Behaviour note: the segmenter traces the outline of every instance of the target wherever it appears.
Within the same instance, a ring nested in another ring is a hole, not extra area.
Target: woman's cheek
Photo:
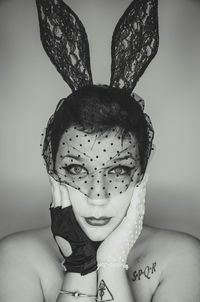
[[[130,201],[125,201],[124,199],[123,203],[122,201],[116,209],[115,207],[115,213],[116,213],[114,221],[115,225],[114,224],[114,229],[118,226],[119,226],[123,219],[126,215],[128,207],[129,207]]]
[[[84,195],[79,191],[76,189],[68,185],[67,186],[67,187],[69,194],[70,201],[72,205],[74,211],[77,212],[81,211],[81,210],[84,206],[85,199],[85,195]]]
[[[115,196],[112,200],[111,198],[111,206],[113,209],[117,217],[120,217],[122,220],[124,216],[125,216],[131,201],[131,199],[133,194],[133,190],[134,188],[132,187],[125,191],[123,194]]]
[[[72,205],[73,211],[77,221],[80,223],[80,219],[81,220],[85,209],[84,204],[85,203],[77,201],[73,202],[72,200]]]
[[[105,239],[109,235],[119,226],[126,214],[130,203],[133,192],[133,188],[129,188],[127,191],[108,200],[108,204],[106,206],[106,213],[104,210],[104,214],[113,217],[109,223],[106,228],[98,227],[91,228],[87,223],[84,218],[86,216],[91,216],[91,207],[87,212],[87,197],[81,193],[77,190],[69,186],[68,185],[68,189],[73,210],[77,221],[82,229],[91,240],[96,241],[101,241]]]

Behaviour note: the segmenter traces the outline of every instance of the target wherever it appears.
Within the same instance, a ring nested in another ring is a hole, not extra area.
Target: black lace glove
[[[96,252],[101,242],[92,242],[83,231],[76,220],[72,207],[70,206],[63,208],[60,206],[57,207],[50,207],[51,219],[52,223],[51,228],[54,238],[57,236],[61,237],[68,241],[71,246],[72,254],[68,257],[65,256],[59,246],[59,249],[65,260],[63,264],[68,272],[72,272],[81,273],[82,276],[96,270],[97,269]]]

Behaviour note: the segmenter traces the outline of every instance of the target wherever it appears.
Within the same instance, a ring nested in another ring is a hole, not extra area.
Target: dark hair
[[[141,106],[129,92],[124,89],[110,87],[105,85],[91,85],[80,89],[72,93],[66,98],[61,100],[57,106],[55,112],[50,119],[47,126],[43,149],[43,154],[47,164],[47,159],[45,156],[45,150],[50,142],[51,145],[52,159],[55,165],[56,155],[61,137],[66,129],[73,125],[78,127],[78,129],[88,133],[101,133],[110,130],[115,127],[120,127],[123,136],[130,132],[136,137],[138,143],[140,159],[141,173],[144,174],[152,147],[153,131],[149,118],[143,111]]]

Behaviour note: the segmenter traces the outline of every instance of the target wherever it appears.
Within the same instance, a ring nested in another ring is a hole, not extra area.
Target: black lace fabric
[[[88,38],[83,25],[77,15],[61,0],[36,0],[39,19],[41,40],[45,50],[50,59],[57,69],[58,71],[73,91],[81,87],[92,84],[92,78],[90,64]]]
[[[158,0],[144,0],[146,1],[136,0],[131,2],[131,3],[119,21],[113,34],[112,43],[112,55],[111,78],[111,87],[118,87],[127,89],[131,91],[133,90],[137,82],[157,52],[159,43],[158,26]]]

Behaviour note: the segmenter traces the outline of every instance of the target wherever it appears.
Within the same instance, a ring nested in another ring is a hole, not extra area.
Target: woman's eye
[[[88,172],[85,168],[80,165],[78,165],[72,164],[74,165],[70,165],[63,167],[66,171],[67,169],[67,172],[73,175],[84,175],[88,174]]]
[[[114,168],[109,171],[108,174],[124,175],[128,174],[132,168],[131,168],[127,166],[118,166]]]

